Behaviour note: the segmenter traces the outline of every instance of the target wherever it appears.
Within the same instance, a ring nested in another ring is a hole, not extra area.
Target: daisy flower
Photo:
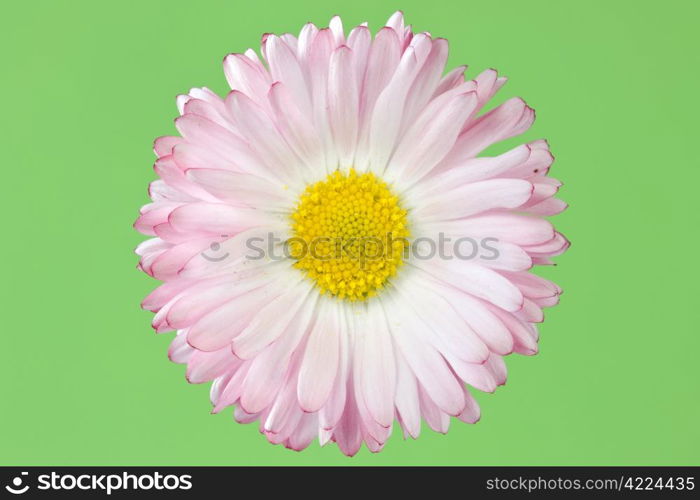
[[[373,453],[382,449],[397,422],[405,437],[418,438],[423,420],[433,430],[446,433],[453,417],[471,424],[480,419],[480,410],[469,389],[491,392],[506,381],[505,354],[535,354],[543,308],[557,304],[561,288],[528,271],[566,250],[568,242],[544,217],[560,213],[567,205],[553,197],[561,184],[547,175],[553,159],[545,140],[534,141],[497,156],[478,157],[486,147],[527,131],[534,119],[534,111],[516,97],[485,113],[482,109],[507,80],[490,69],[467,81],[462,66],[445,73],[448,41],[412,31],[399,11],[373,36],[365,23],[346,33],[338,16],[324,29],[308,23],[297,36],[267,34],[262,39],[261,58],[252,50],[224,58],[224,73],[232,90],[223,98],[204,87],[178,97],[177,136],[159,137],[155,142],[157,180],[150,184],[151,203],[143,207],[134,227],[151,238],[137,248],[140,269],[163,283],[142,302],[153,313],[156,332],[178,331],[168,353],[173,362],[186,364],[189,383],[210,382],[214,413],[233,405],[237,422],[257,422],[268,441],[301,451],[317,437],[321,445],[333,440],[346,455],[354,455],[364,443]]]

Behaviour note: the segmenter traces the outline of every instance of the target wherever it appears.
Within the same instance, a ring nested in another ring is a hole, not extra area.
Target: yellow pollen
[[[288,242],[290,255],[297,261],[294,265],[314,281],[323,294],[327,294],[351,301],[365,300],[380,291],[403,263],[404,250],[408,244],[407,213],[401,207],[398,199],[384,182],[371,173],[358,174],[353,168],[347,175],[337,171],[328,175],[326,179],[309,185],[301,196],[292,217],[293,236]]]

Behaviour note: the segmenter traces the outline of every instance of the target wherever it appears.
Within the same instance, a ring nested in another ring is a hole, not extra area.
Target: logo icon
[[[228,252],[221,256],[211,255],[207,255],[206,250],[201,252],[201,256],[207,260],[213,262],[221,262],[229,256]],[[212,242],[209,247],[212,252],[217,253],[221,248],[221,244],[218,242]],[[221,235],[221,237],[225,239],[228,238],[228,235]]]
[[[17,495],[25,493],[29,489],[29,485],[24,485],[26,486],[22,487],[23,479],[21,476],[28,476],[28,472],[21,472],[21,475],[13,478],[12,482],[12,486],[6,485],[5,487],[7,491],[13,494],[17,494]]]

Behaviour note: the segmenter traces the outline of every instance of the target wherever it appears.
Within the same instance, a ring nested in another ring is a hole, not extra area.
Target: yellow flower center
[[[352,170],[346,175],[338,171],[328,175],[326,179],[309,185],[301,196],[292,217],[293,236],[288,242],[290,255],[297,261],[294,265],[313,279],[323,294],[328,294],[351,301],[364,300],[373,296],[387,284],[403,263],[404,250],[408,244],[407,213],[400,205],[399,200],[384,182],[371,173],[359,174]]]

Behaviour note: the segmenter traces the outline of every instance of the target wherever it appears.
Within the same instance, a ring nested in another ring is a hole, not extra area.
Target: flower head
[[[338,16],[324,30],[308,23],[298,35],[264,36],[261,60],[253,50],[225,57],[224,72],[232,90],[223,98],[203,87],[178,97],[177,136],[159,137],[155,143],[157,180],[150,185],[151,203],[143,207],[135,228],[152,237],[137,248],[141,270],[164,282],[144,300],[143,307],[155,312],[153,324],[157,332],[178,331],[168,353],[173,361],[187,364],[187,379],[193,383],[212,381],[211,397],[215,412],[233,405],[238,422],[257,422],[269,440],[300,451],[317,437],[322,444],[334,440],[345,454],[354,455],[364,442],[371,451],[380,451],[397,421],[405,436],[418,437],[422,419],[435,431],[447,432],[451,415],[471,424],[479,420],[479,408],[468,388],[491,392],[506,380],[505,354],[535,354],[542,309],[558,303],[560,287],[529,272],[535,264],[548,264],[569,245],[544,217],[560,213],[567,205],[553,197],[561,184],[547,175],[553,160],[546,142],[537,140],[492,157],[477,157],[488,146],[526,131],[535,114],[519,97],[483,113],[482,109],[506,81],[491,69],[465,81],[463,66],[446,73],[447,41],[412,31],[398,12],[373,37],[366,25],[357,26],[346,35]]]

